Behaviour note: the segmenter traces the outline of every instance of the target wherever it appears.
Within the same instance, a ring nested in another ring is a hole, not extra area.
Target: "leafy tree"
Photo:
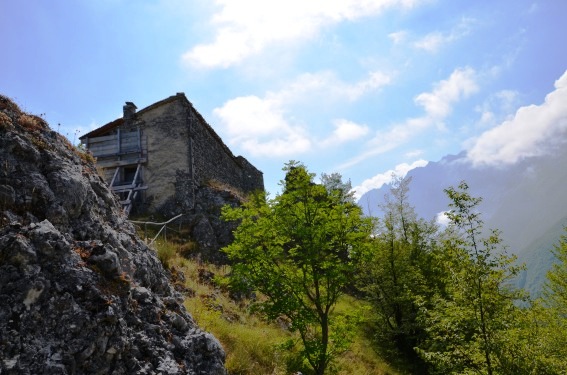
[[[554,308],[563,317],[567,319],[567,226],[565,229],[566,233],[562,236],[559,244],[555,246],[554,253],[557,261],[547,275],[547,281],[544,288],[544,295],[548,306]]]
[[[498,231],[491,231],[487,237],[483,237],[483,223],[477,210],[480,199],[469,195],[467,183],[463,182],[456,189],[451,187],[445,190],[451,201],[448,216],[450,225],[443,239],[443,254],[440,260],[446,275],[445,288],[434,297],[432,306],[423,310],[429,338],[419,350],[420,355],[427,361],[433,364],[439,373],[454,373],[501,374],[508,373],[499,358],[502,340],[509,328],[513,326],[518,309],[514,304],[521,296],[518,291],[512,290],[509,280],[518,273],[521,268],[513,265],[514,259],[501,251],[501,239]]]
[[[504,334],[500,335],[500,341],[498,347],[498,356],[504,373],[523,374],[565,374],[567,367],[567,236],[564,235],[554,251],[557,261],[552,267],[547,276],[547,281],[544,287],[543,297],[535,301],[527,308],[518,309],[514,318],[515,325],[510,325]]]
[[[396,350],[417,367],[424,368],[414,350],[424,337],[424,328],[417,318],[420,307],[436,288],[435,284],[438,279],[433,262],[436,227],[433,223],[418,218],[408,200],[409,186],[412,178],[402,178],[394,177],[390,194],[385,197],[385,202],[381,207],[384,213],[372,242],[371,256],[360,274],[359,280],[361,287],[375,308],[381,322],[378,328],[381,343],[393,343]]]
[[[328,174],[322,173],[320,179],[322,184],[325,188],[329,194],[338,194],[342,202],[355,204],[354,190],[353,192],[352,187],[350,180],[343,183],[341,174],[335,172],[335,173]]]
[[[262,293],[265,297],[259,304],[260,310],[270,319],[286,317],[291,329],[298,332],[303,346],[302,354],[316,374],[323,374],[334,356],[348,347],[349,339],[344,326],[347,320],[332,314],[335,304],[353,278],[357,263],[366,245],[371,229],[371,222],[363,218],[359,207],[345,198],[345,189],[332,187],[328,190],[322,185],[313,183],[314,176],[301,164],[291,162],[284,168],[286,172],[282,193],[271,200],[262,194],[251,198],[242,208],[224,207],[223,212],[224,220],[240,220],[233,243],[224,249],[233,263],[234,278],[245,281],[248,285]]]
[[[545,359],[543,362],[553,369],[560,369],[553,373],[565,373],[567,366],[567,226],[565,229],[566,233],[562,236],[558,245],[556,245],[553,252],[556,257],[557,262],[551,268],[547,275],[547,279],[544,289],[542,305],[546,306],[545,313],[538,316],[544,317],[543,323],[540,319],[539,325],[544,332],[540,337],[543,341],[542,345],[545,349],[541,354]]]

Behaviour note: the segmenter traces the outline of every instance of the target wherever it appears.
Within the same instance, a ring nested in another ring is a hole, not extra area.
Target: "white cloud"
[[[447,33],[435,32],[428,34],[414,43],[414,47],[433,53],[436,52],[445,45],[455,41],[469,34],[471,30],[471,27],[475,20],[468,18],[463,18],[457,26]]]
[[[238,144],[251,155],[266,155],[281,156],[305,152],[310,148],[311,143],[304,129],[300,126],[289,124],[284,117],[280,102],[272,99],[260,98],[256,96],[247,96],[233,99],[228,101],[221,108],[216,108],[213,112],[222,122],[228,134],[231,144]]]
[[[436,83],[432,91],[419,94],[414,100],[416,104],[422,106],[425,111],[424,115],[420,117],[410,118],[399,124],[395,125],[385,132],[377,132],[373,138],[367,143],[367,150],[338,167],[344,169],[357,164],[375,155],[382,154],[391,150],[406,142],[410,139],[417,136],[424,130],[434,125],[439,125],[452,111],[452,106],[457,102],[469,96],[478,91],[478,86],[476,83],[476,74],[474,70],[470,68],[461,68],[453,71],[449,78]]]
[[[369,191],[373,189],[377,189],[383,186],[383,185],[391,182],[393,176],[405,177],[408,172],[413,169],[425,166],[429,163],[425,160],[421,159],[416,161],[411,164],[403,163],[396,166],[393,170],[389,170],[364,181],[360,185],[353,188],[355,192],[355,198],[358,199],[364,194]]]
[[[560,145],[565,143],[567,130],[567,74],[567,70],[555,83],[555,90],[547,95],[543,104],[526,106],[519,108],[513,117],[505,121],[498,126],[487,131],[474,140],[468,150],[468,158],[475,165],[490,165],[511,164],[527,157],[547,154]]]
[[[438,213],[437,214],[435,217],[435,222],[440,226],[443,228],[445,228],[449,226],[450,222],[449,217],[446,215],[447,211],[443,211]]]
[[[300,76],[293,82],[279,91],[266,93],[264,97],[252,96],[237,97],[228,101],[221,107],[214,109],[213,114],[218,118],[228,134],[229,143],[243,148],[247,153],[258,156],[289,156],[303,153],[311,149],[314,143],[319,143],[321,147],[327,147],[356,139],[366,135],[369,131],[368,126],[356,124],[347,120],[336,120],[334,132],[321,142],[316,142],[305,126],[299,122],[290,120],[286,115],[294,103],[311,103],[323,97],[326,102],[343,99],[353,100],[390,82],[390,78],[381,72],[370,72],[367,78],[352,84],[340,80],[331,72],[321,72],[312,74],[304,74]]]
[[[441,119],[446,117],[451,113],[452,105],[453,104],[463,98],[466,98],[479,90],[475,80],[475,71],[470,68],[464,68],[462,69],[456,69],[449,78],[436,84],[434,90],[431,92],[419,94],[415,99],[415,102],[423,107],[430,118],[437,118]]]
[[[366,125],[362,125],[343,119],[335,120],[334,125],[335,125],[335,129],[332,134],[326,139],[321,142],[321,147],[326,147],[340,144],[358,139],[368,134],[371,129]]]
[[[424,0],[417,0],[276,0],[268,1],[262,0],[216,0],[219,10],[212,18],[211,23],[215,30],[214,42],[197,45],[183,55],[182,59],[191,65],[207,68],[225,68],[238,63],[250,56],[258,53],[271,44],[276,43],[289,42],[314,38],[323,27],[345,21],[353,21],[363,17],[367,17],[377,15],[385,9],[395,7],[412,8]]]

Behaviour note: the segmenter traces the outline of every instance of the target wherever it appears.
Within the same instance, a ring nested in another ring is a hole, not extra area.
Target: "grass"
[[[217,190],[226,191],[228,192],[241,201],[244,202],[248,200],[248,195],[242,191],[226,183],[214,179],[210,179],[206,184],[210,187]]]
[[[291,340],[298,340],[297,336],[275,322],[269,322],[250,311],[250,301],[245,300],[237,301],[230,298],[221,280],[230,273],[230,266],[218,266],[183,257],[186,244],[175,240],[168,242],[159,240],[156,245],[158,256],[165,266],[175,275],[183,272],[184,278],[177,278],[176,283],[180,283],[187,290],[184,305],[202,329],[212,333],[222,344],[227,355],[226,364],[229,375],[249,375],[266,374],[277,375],[292,374],[300,370],[307,375],[307,370],[297,363],[297,347],[290,349],[283,349],[282,343]],[[365,303],[350,296],[344,296],[335,307],[335,311],[339,313],[357,309],[362,311],[362,322],[355,333],[355,340],[350,349],[339,357],[333,369],[328,372],[341,375],[354,374],[401,374],[386,363],[374,350],[367,323],[371,316],[371,311]]]

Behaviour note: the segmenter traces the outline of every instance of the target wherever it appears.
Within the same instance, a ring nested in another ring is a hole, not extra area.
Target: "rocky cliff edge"
[[[199,329],[183,306],[181,297],[171,287],[167,274],[153,252],[137,236],[133,227],[121,213],[118,202],[96,172],[92,157],[71,145],[64,137],[51,130],[42,118],[24,113],[8,98],[0,95],[0,374],[225,374],[223,349],[213,336]]]

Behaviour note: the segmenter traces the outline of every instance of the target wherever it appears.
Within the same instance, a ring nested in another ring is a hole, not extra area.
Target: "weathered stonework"
[[[109,165],[114,161],[125,164],[127,159],[131,158],[133,166],[138,163],[143,166],[138,176],[138,181],[143,181],[143,190],[139,189],[141,197],[134,206],[139,213],[154,212],[170,217],[176,214],[190,212],[195,206],[195,190],[211,181],[215,181],[246,193],[256,190],[263,190],[263,174],[242,156],[235,157],[221,139],[181,92],[177,94],[151,105],[134,114],[135,108],[131,102],[124,106],[125,116],[87,134],[81,137],[82,142],[92,151],[100,166]],[[92,142],[118,134],[118,142],[122,142],[130,136],[128,146],[119,143],[116,149],[109,153],[109,148],[98,147]],[[106,180],[110,182],[117,168],[113,166],[106,168]],[[131,153],[128,148],[137,145],[133,139],[138,136],[139,153]],[[121,172],[125,177],[128,172]]]

